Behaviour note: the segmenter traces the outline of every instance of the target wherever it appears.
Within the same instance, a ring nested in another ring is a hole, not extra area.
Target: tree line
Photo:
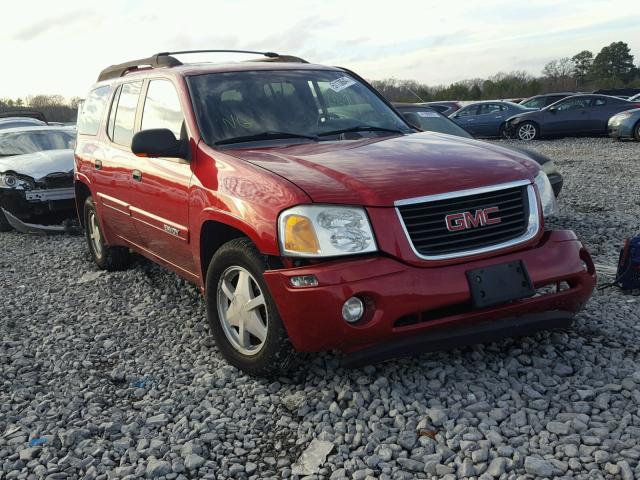
[[[592,91],[599,88],[640,87],[640,66],[636,66],[627,43],[619,41],[604,47],[595,55],[590,51],[584,50],[570,57],[564,57],[547,63],[538,77],[522,70],[518,70],[506,73],[500,72],[486,79],[476,78],[455,82],[447,86],[430,86],[413,80],[389,79],[371,81],[372,85],[391,101],[402,102],[411,102],[437,100],[472,100],[527,97],[542,93],[562,91]],[[0,98],[0,107],[30,107],[43,112],[49,121],[64,122],[75,122],[80,96],[67,99],[60,95],[34,95],[21,99]]]
[[[603,88],[640,87],[640,66],[634,65],[634,58],[626,42],[618,41],[604,47],[596,54],[588,50],[584,50],[570,57],[564,57],[547,63],[538,77],[520,69],[507,73],[501,72],[486,79],[476,78],[456,82],[446,86],[430,86],[416,81],[395,79],[375,80],[370,82],[391,101],[402,102],[412,102],[438,100],[473,100],[529,97],[537,94],[564,91],[582,91],[587,92]]]
[[[0,98],[0,111],[4,108],[17,109],[24,107],[42,112],[48,121],[68,123],[76,121],[78,105],[81,100],[80,96],[67,99],[61,95],[51,95],[39,94],[16,99],[4,98]]]

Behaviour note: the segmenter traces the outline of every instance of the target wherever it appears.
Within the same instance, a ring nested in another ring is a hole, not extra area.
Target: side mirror
[[[163,128],[157,129],[150,129],[137,132],[132,138],[131,149],[136,156],[145,157],[158,157],[181,158],[186,159],[187,155],[187,150],[185,142],[177,140],[171,130]]]
[[[453,114],[450,118],[456,119],[460,117],[459,116],[458,114]]]
[[[549,112],[553,114],[557,113],[557,107],[550,107],[548,110]]]

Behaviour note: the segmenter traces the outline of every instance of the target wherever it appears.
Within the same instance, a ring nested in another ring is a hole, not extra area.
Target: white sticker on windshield
[[[418,111],[420,112],[415,112],[421,117],[438,118],[439,116],[439,114],[432,112]]]
[[[349,78],[350,77],[343,76],[329,83],[329,87],[335,92],[339,92],[348,87],[356,83],[353,79]]]

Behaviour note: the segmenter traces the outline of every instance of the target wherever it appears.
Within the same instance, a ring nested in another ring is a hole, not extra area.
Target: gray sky
[[[84,96],[101,69],[109,65],[167,50],[218,48],[268,50],[302,56],[311,62],[349,67],[370,80],[391,77],[416,80],[432,85],[491,75],[499,71],[524,70],[537,75],[547,61],[588,49],[596,52],[604,45],[621,40],[627,42],[640,64],[640,14],[636,2],[596,0],[541,0],[524,2],[512,0],[456,1],[406,0],[401,2],[344,0],[304,1],[263,0],[153,1],[137,0],[91,1],[60,0],[52,1],[13,1],[3,5],[3,27],[0,31],[0,52],[3,66],[0,84],[0,97],[15,97],[41,93],[59,93],[66,96]]]

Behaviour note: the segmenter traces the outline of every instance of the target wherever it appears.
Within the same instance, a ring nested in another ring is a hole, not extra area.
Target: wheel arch
[[[199,224],[199,231],[194,232],[194,243],[198,242],[194,249],[197,255],[198,269],[204,286],[207,270],[212,257],[222,245],[235,238],[245,237],[250,240],[261,254],[272,258],[279,257],[279,250],[275,223],[257,221],[238,217],[227,212],[215,209],[204,209],[200,217]]]
[[[84,216],[83,212],[84,208],[84,204],[87,198],[92,195],[91,191],[88,185],[81,181],[77,181],[74,183],[75,193],[75,200],[77,213],[79,221],[84,229]]]

